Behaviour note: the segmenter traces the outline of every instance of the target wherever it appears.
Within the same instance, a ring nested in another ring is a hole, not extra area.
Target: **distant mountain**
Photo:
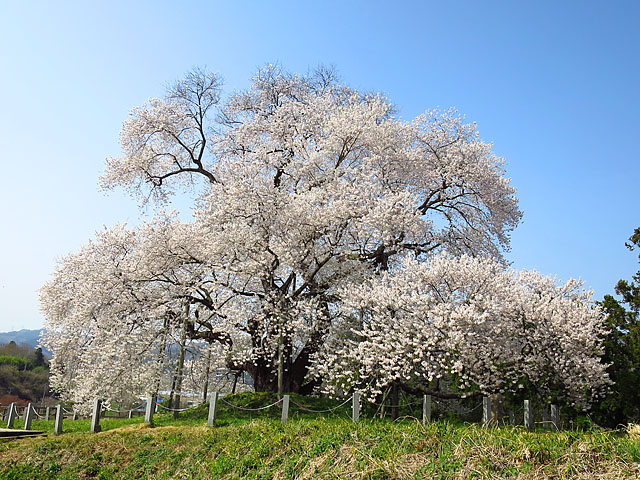
[[[7,344],[13,341],[17,344],[26,344],[30,346],[35,348],[38,346],[38,342],[42,329],[33,330],[21,329],[23,330],[8,332],[0,332],[0,345]],[[50,353],[43,349],[43,353],[50,357]]]

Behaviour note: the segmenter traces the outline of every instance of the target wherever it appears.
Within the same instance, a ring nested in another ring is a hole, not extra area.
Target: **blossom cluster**
[[[593,395],[603,391],[609,383],[605,365],[600,360],[604,330],[604,315],[591,299],[592,292],[583,289],[581,283],[574,280],[561,284],[536,272],[509,270],[494,259],[441,254],[422,264],[409,259],[396,272],[388,272],[356,287],[347,287],[343,293],[342,313],[352,335],[343,335],[344,325],[339,328],[329,348],[320,353],[314,370],[325,380],[325,390],[334,394],[355,389],[374,399],[392,384],[411,385],[426,391],[441,380],[450,385],[454,378],[457,389],[463,396],[471,390],[489,395],[516,391],[525,384],[535,385],[539,393],[560,389],[563,397],[571,403],[586,407]]]

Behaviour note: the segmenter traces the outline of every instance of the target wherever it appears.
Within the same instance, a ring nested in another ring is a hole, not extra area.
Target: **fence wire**
[[[188,407],[181,409],[176,409],[168,407],[166,407],[160,404],[158,404],[158,407],[163,409],[167,411],[176,412],[182,412],[190,410],[192,410],[199,407],[201,405],[196,405],[189,407]]]
[[[138,404],[140,405],[133,406],[129,409],[125,410],[119,410],[111,408],[107,406],[103,405],[102,409],[105,410],[120,414],[124,413],[128,413],[132,411],[136,410],[144,406],[143,404]]]
[[[345,405],[352,401],[352,400],[350,397],[341,404],[335,407],[329,409],[323,410],[315,410],[305,407],[290,399],[290,403],[294,405],[300,409],[311,413],[327,413],[332,412]]]
[[[281,399],[271,404],[264,407],[255,408],[255,409],[234,405],[220,397],[221,402],[222,402],[231,407],[239,410],[248,411],[258,411],[265,410],[281,403],[283,400]]]
[[[482,408],[484,404],[482,401],[473,407],[468,407],[462,403],[460,399],[439,398],[431,395],[432,413],[434,405],[440,418],[445,413],[452,413],[465,416],[472,414]],[[382,404],[362,397],[362,402],[379,407],[373,417],[377,417],[380,410],[393,409],[410,409],[411,415],[400,416],[393,421],[412,418],[418,420],[412,407],[423,404],[424,398],[409,402],[409,397],[402,392],[402,397],[405,401],[397,404],[385,404],[389,399],[389,389],[382,395]],[[341,403],[333,407],[324,409],[316,409],[310,408],[296,401],[289,397],[289,403],[301,411],[313,414],[320,414],[333,413],[351,403],[354,397],[350,396]],[[218,399],[224,404],[239,411],[256,412],[264,411],[284,403],[284,398],[279,399],[271,404],[255,408],[235,405],[219,395]],[[46,407],[23,406],[12,404],[17,418],[27,415],[30,408],[37,419],[44,419],[47,415],[38,413],[38,409]],[[123,410],[110,407],[102,403],[101,412],[109,411],[119,414],[130,413],[146,405],[142,402]],[[524,407],[521,403],[519,407],[508,410],[509,423],[515,424],[515,420],[521,417]],[[171,408],[157,403],[155,407],[171,412],[183,412],[196,409],[204,404],[199,404],[183,408]],[[533,421],[533,425],[558,427],[554,421],[543,416],[542,421]],[[73,409],[69,410],[58,404],[63,414],[76,416],[80,414]],[[5,412],[5,418],[10,413],[11,405],[7,406],[0,406],[0,412]],[[504,422],[508,415],[502,415]],[[467,404],[472,402],[463,402]]]
[[[377,403],[372,401],[366,400],[369,403],[378,406],[386,408],[399,408],[422,404],[422,401],[409,402],[407,403],[395,405],[381,403]]]

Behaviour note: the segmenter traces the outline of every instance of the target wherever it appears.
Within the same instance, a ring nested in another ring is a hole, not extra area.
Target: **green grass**
[[[64,421],[64,435],[0,442],[0,479],[132,479],[136,478],[185,479],[224,478],[228,479],[325,478],[387,479],[392,478],[584,478],[637,478],[640,474],[640,441],[638,436],[604,430],[551,432],[542,430],[530,432],[520,427],[503,427],[487,430],[477,425],[439,421],[426,425],[406,417],[398,421],[364,419],[355,426],[349,419],[349,407],[345,406],[332,415],[309,414],[292,406],[288,423],[282,426],[279,407],[260,412],[240,412],[221,404],[216,428],[206,427],[207,407],[203,406],[184,413],[175,421],[170,414],[157,415],[154,429],[141,419],[101,419],[103,433],[88,434],[89,420]],[[227,399],[237,405],[256,408],[275,400],[268,394],[243,394]],[[335,406],[335,401],[291,398],[311,409],[320,410]],[[53,422],[38,421],[33,427],[52,432]]]

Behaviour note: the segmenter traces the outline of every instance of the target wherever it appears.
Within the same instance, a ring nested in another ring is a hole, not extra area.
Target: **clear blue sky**
[[[482,139],[493,142],[497,153],[507,159],[506,172],[516,187],[525,219],[513,235],[509,258],[516,268],[536,269],[559,278],[582,277],[600,300],[620,278],[629,278],[639,267],[636,254],[626,250],[623,243],[640,224],[638,204],[640,122],[640,1],[535,1],[324,1],[128,2],[3,2],[0,20],[0,219],[0,331],[41,327],[37,290],[48,279],[57,258],[82,246],[102,225],[139,221],[137,206],[123,193],[101,194],[96,184],[106,156],[119,155],[119,130],[130,109],[163,92],[166,86],[197,65],[223,74],[228,91],[244,88],[260,65],[278,62],[291,71],[304,72],[320,63],[335,65],[345,82],[359,89],[385,92],[407,120],[427,109],[455,107],[478,125]]]

